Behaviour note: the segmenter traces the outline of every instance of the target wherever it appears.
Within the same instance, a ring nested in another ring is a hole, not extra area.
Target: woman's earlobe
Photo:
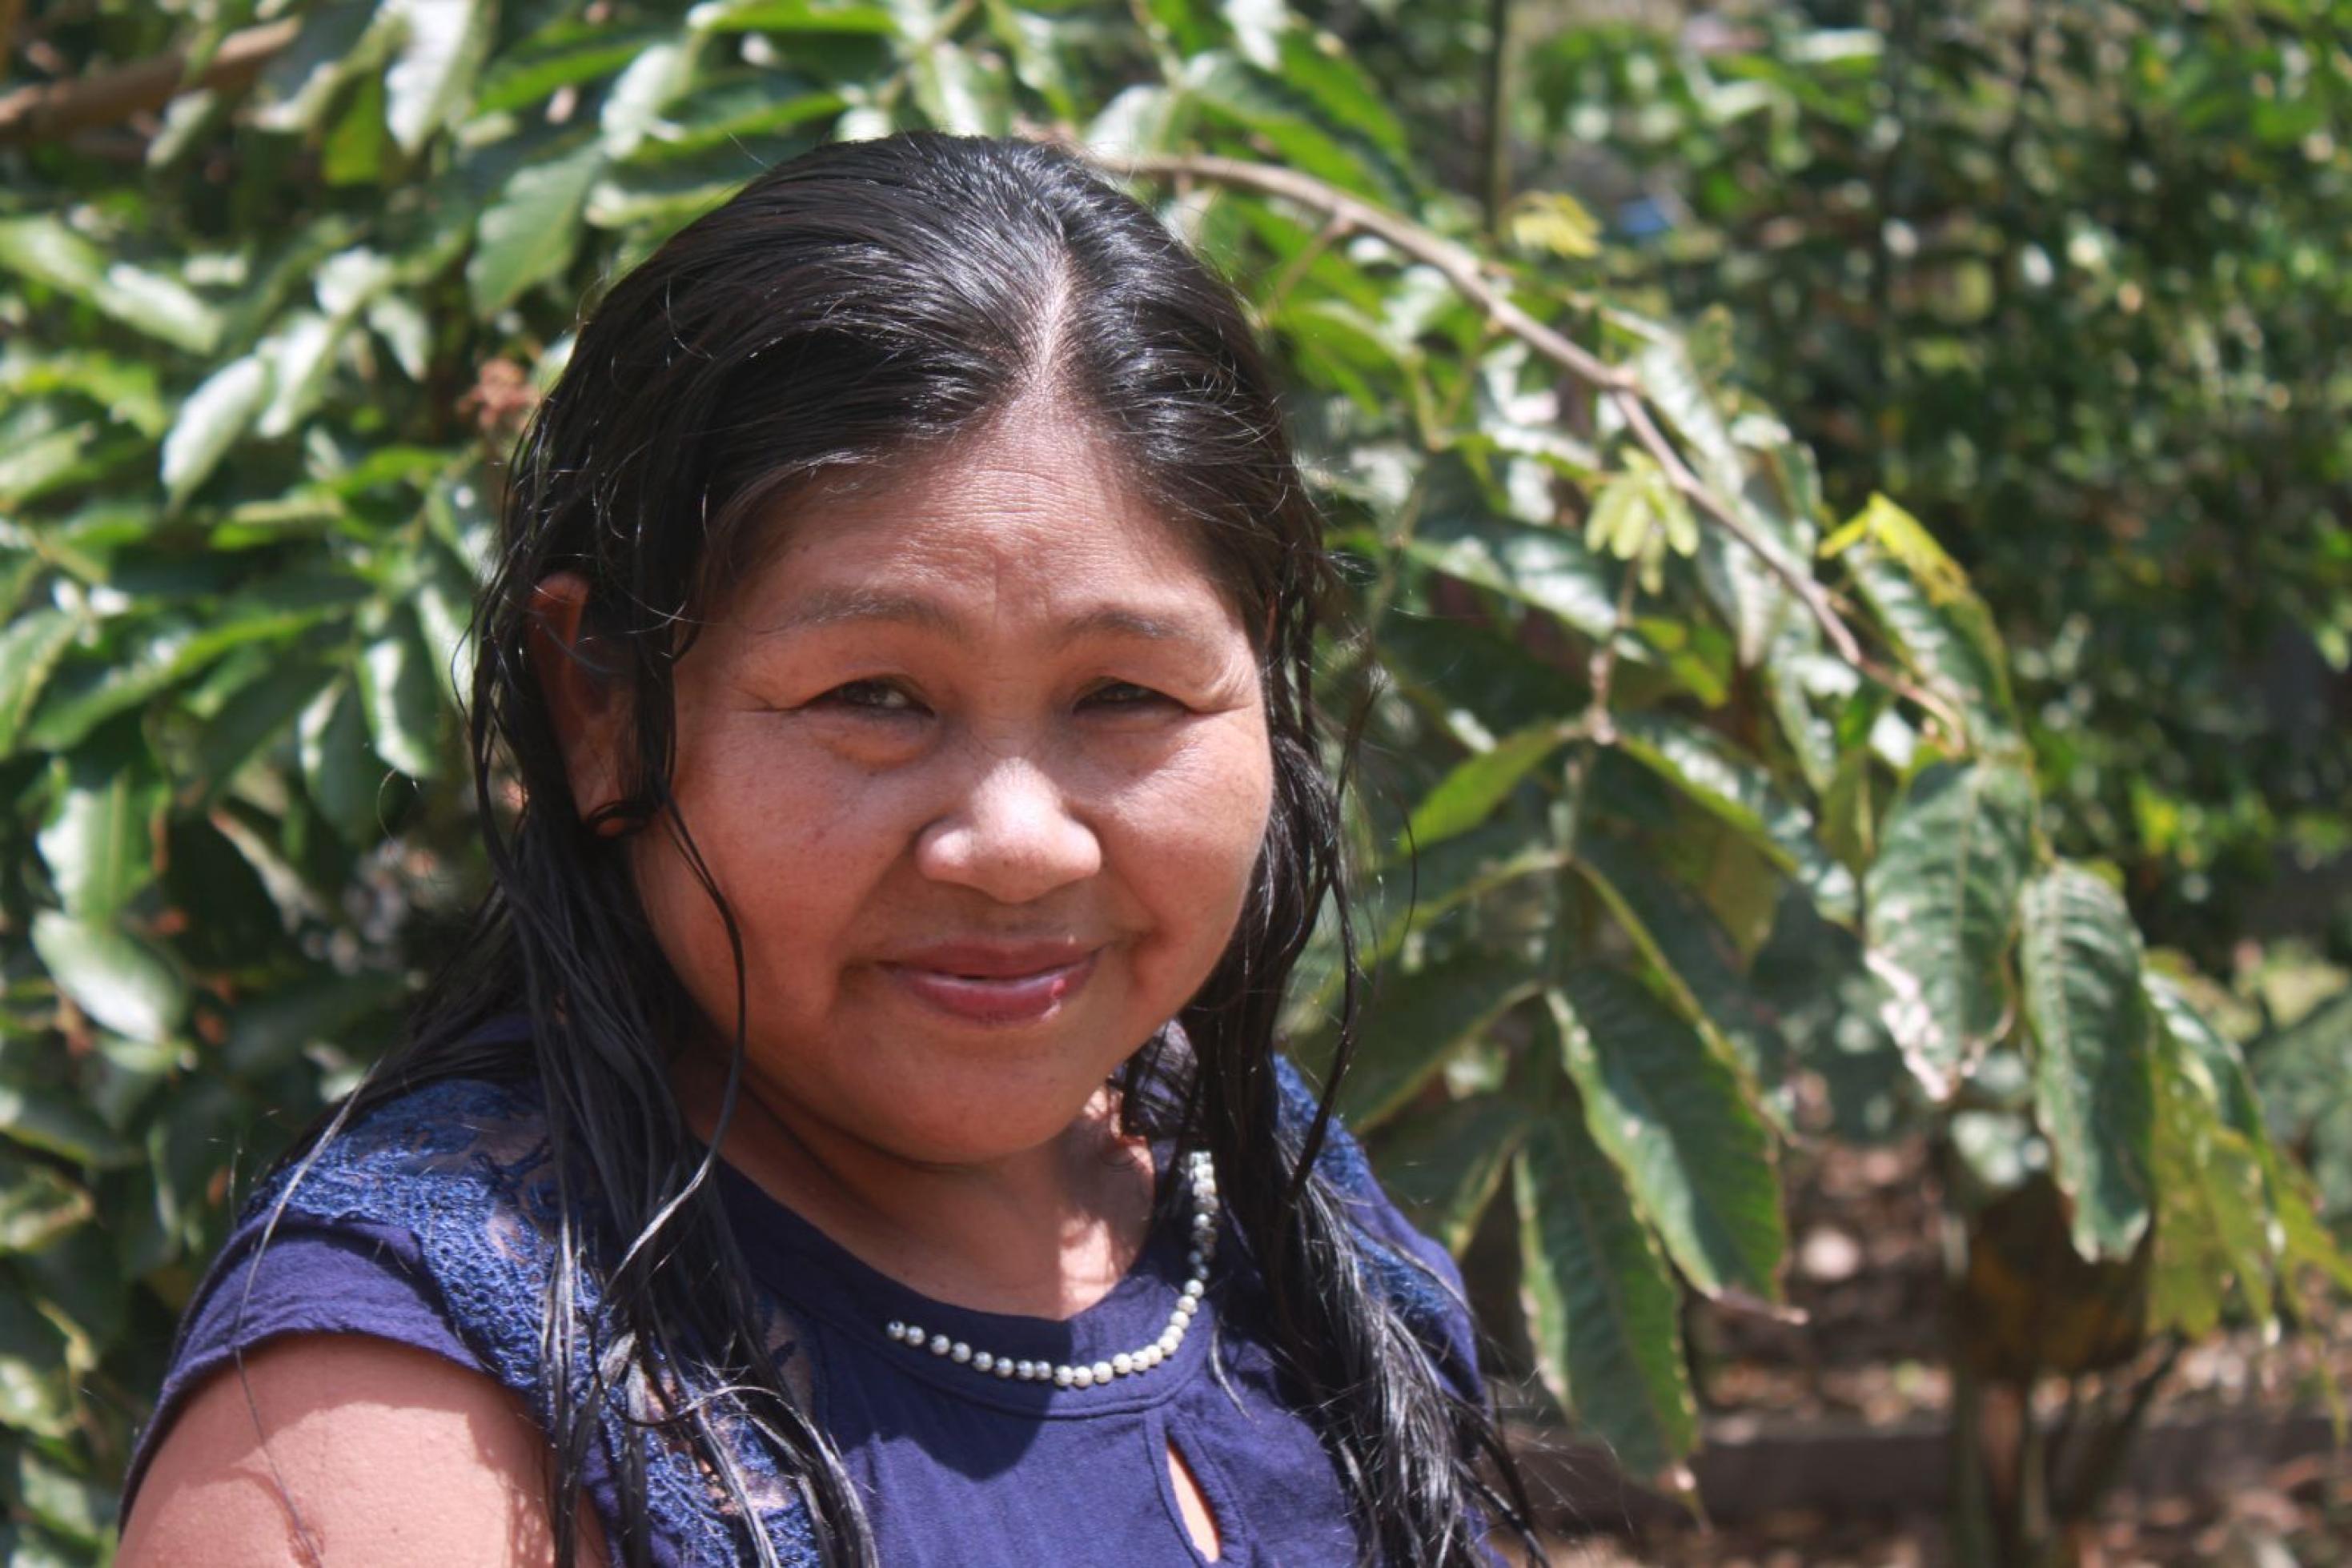
[[[583,820],[595,821],[598,833],[612,837],[624,830],[623,820],[609,810],[622,797],[623,755],[627,731],[625,692],[600,665],[586,621],[591,585],[576,572],[558,572],[544,579],[533,589],[530,612],[531,664],[562,751],[575,810]]]

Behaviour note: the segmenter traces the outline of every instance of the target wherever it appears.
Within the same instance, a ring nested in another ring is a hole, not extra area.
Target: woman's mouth
[[[881,965],[882,971],[908,995],[928,1008],[968,1022],[1001,1026],[1036,1021],[1049,1016],[1092,976],[1100,948],[1078,950],[1062,945],[1051,950],[959,948],[929,951]]]

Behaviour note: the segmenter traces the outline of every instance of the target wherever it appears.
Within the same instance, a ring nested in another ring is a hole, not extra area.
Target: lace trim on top
[[[291,1182],[288,1208],[321,1220],[397,1224],[412,1232],[461,1337],[501,1383],[524,1397],[543,1426],[551,1413],[541,1340],[542,1312],[554,1273],[559,1212],[552,1164],[537,1100],[528,1090],[470,1080],[443,1080],[378,1106],[326,1145],[307,1167],[289,1166],[255,1192],[247,1218],[265,1217]],[[645,1422],[666,1403],[634,1375],[604,1391],[599,1427],[606,1461],[616,1477],[641,1466],[657,1558],[689,1564],[758,1560],[733,1498],[682,1438]],[[740,1417],[721,1414],[715,1421],[741,1477],[757,1521],[782,1563],[815,1568],[820,1557],[797,1492]],[[610,1315],[592,1270],[582,1270],[575,1304],[584,1345],[608,1354],[616,1345]],[[766,1341],[784,1358],[796,1353],[789,1323],[764,1300]],[[574,1398],[586,1399],[593,1380],[584,1363],[571,1376]]]

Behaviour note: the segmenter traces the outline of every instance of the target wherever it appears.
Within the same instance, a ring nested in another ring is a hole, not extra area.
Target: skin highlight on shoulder
[[[124,1531],[118,1568],[208,1568],[266,1563],[322,1563],[337,1568],[422,1563],[536,1568],[555,1559],[544,1498],[550,1455],[546,1437],[512,1394],[483,1375],[422,1350],[365,1336],[313,1334],[279,1339],[247,1354],[243,1385],[233,1368],[217,1373],[194,1390],[156,1452]],[[602,1532],[583,1500],[578,1562],[606,1561]]]

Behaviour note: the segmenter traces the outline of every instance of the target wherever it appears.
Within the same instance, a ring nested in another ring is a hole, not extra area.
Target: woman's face
[[[1034,1148],[1064,1130],[1119,1062],[1186,1003],[1206,978],[1235,926],[1267,823],[1272,788],[1268,733],[1252,641],[1189,539],[1127,492],[1090,436],[1042,403],[1019,410],[978,446],[882,491],[814,504],[793,516],[767,564],[747,580],[677,667],[677,800],[687,828],[739,922],[747,963],[751,1069],[794,1113],[905,1158],[961,1164]],[[736,978],[722,923],[676,843],[657,827],[633,841],[636,879],[663,949],[721,1040],[732,1033]]]

